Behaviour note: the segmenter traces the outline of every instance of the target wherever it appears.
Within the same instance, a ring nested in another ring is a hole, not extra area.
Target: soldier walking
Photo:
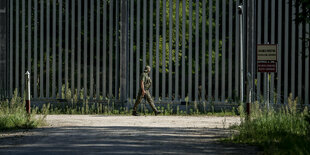
[[[150,77],[149,78],[149,74],[151,70],[150,66],[146,66],[143,73],[141,74],[140,85],[139,91],[136,100],[135,104],[133,108],[133,113],[131,114],[135,116],[139,116],[139,114],[137,112],[137,108],[138,106],[141,102],[143,98],[144,96],[148,102],[155,113],[155,115],[157,115],[161,113],[161,112],[157,110],[155,106],[151,95],[149,91],[150,87],[151,87],[152,81]]]

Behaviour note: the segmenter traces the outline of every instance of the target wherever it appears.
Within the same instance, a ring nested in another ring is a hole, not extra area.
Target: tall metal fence
[[[6,1],[0,1],[0,99],[5,98],[7,98],[9,94],[8,90],[9,88],[9,86],[7,82],[9,79],[8,71],[9,67],[9,60],[8,62],[9,55],[7,51],[8,51],[9,31],[9,19],[7,15],[7,11],[9,7],[9,6]]]
[[[121,66],[125,64],[128,68],[126,88],[126,95],[130,102],[136,97],[139,87],[139,79],[144,66],[148,65],[152,67],[151,75],[153,82],[151,91],[156,102],[174,102],[187,101],[225,103],[236,102],[240,100],[240,30],[238,10],[239,0],[90,0],[11,0],[9,12],[10,22],[9,77],[9,91],[11,95],[16,88],[22,96],[25,86],[24,73],[28,70],[31,74],[31,90],[32,98],[36,100],[63,99],[87,99],[93,101],[120,100]],[[244,1],[244,39],[245,59],[251,51],[254,56],[256,52],[253,45],[265,43],[278,44],[278,60],[277,73],[270,74],[270,103],[286,103],[290,92],[293,97],[299,97],[303,103],[309,104],[309,45],[304,39],[309,37],[309,24],[295,22],[295,13],[303,10],[294,5],[295,1],[283,0],[255,0],[248,3]],[[254,63],[252,73],[255,82],[253,95],[255,100],[268,101],[267,89],[269,76],[256,72]],[[128,59],[122,59],[121,41],[122,25],[128,31],[126,41]],[[248,28],[248,23],[254,20],[255,29]],[[128,8],[124,8],[121,2],[126,3]],[[254,15],[255,19],[249,18],[250,13]],[[121,18],[126,19],[127,23],[122,23]],[[248,40],[253,41],[251,47]]]

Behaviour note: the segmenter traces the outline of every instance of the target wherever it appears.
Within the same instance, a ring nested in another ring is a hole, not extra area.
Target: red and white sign
[[[276,62],[272,62],[268,63],[257,63],[258,72],[276,72],[277,66]]]

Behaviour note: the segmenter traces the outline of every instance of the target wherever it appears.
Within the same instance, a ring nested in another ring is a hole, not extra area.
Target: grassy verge
[[[17,92],[16,94],[15,92],[13,98],[9,101],[0,102],[0,131],[3,131],[17,129],[28,129],[35,128],[39,126],[44,124],[44,120],[45,116],[36,116],[35,113],[27,114],[25,110],[25,100],[17,96]]]
[[[41,114],[81,114],[79,115],[88,114],[113,115],[132,115],[132,108],[122,107],[108,100],[108,98],[104,98],[109,102],[107,103],[88,103],[89,96],[84,100],[84,89],[80,89],[79,94],[76,88],[74,94],[70,89],[65,89],[70,87],[62,86],[61,94],[57,94],[57,98],[62,98],[66,99],[66,103],[51,103],[53,104],[48,103],[41,105],[43,106],[33,108],[34,113]],[[163,112],[161,115],[167,115],[165,116],[174,115],[178,115],[182,116],[191,115],[196,115],[219,116],[235,116],[240,114],[234,107],[232,110],[221,109],[216,111],[212,105],[208,110],[206,107],[206,103],[193,103],[189,105],[185,108],[181,106],[167,103],[166,105],[162,106],[157,106],[157,109]],[[142,102],[138,108],[138,112],[144,115],[155,115],[149,106],[148,108],[148,104]],[[83,100],[83,104],[78,101],[78,95]],[[103,96],[99,96],[99,100],[104,100]],[[188,101],[188,97],[184,100]]]
[[[264,152],[267,154],[310,154],[310,148],[309,150],[310,142],[310,119],[308,109],[306,108],[302,111],[298,111],[296,107],[297,101],[290,99],[288,106],[283,107],[279,110],[268,109],[267,107],[260,107],[258,103],[255,103],[251,108],[251,117],[247,120],[242,121],[240,125],[233,128],[237,130],[231,137],[224,140],[229,142],[249,144],[258,145],[263,148]]]
[[[116,105],[113,103],[108,104],[94,103],[88,104],[87,101],[83,103],[65,103],[43,104],[41,108],[36,107],[33,111],[36,113],[41,114],[90,114],[111,115],[132,115],[132,108],[129,108]],[[207,116],[238,116],[238,111],[234,108],[231,110],[226,110],[222,109],[221,111],[216,111],[212,108],[207,110],[198,106],[190,106],[186,107],[172,104],[167,104],[165,105],[157,106],[157,110],[163,111],[161,115],[168,116],[172,115],[185,116],[191,115],[194,116],[206,115]],[[154,115],[154,113],[149,106],[144,104],[140,104],[138,108],[138,112],[142,115]]]

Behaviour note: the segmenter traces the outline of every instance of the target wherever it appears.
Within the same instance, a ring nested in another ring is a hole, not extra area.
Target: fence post
[[[127,65],[128,67],[128,41],[127,43],[128,37],[128,7],[127,5],[128,1],[126,0],[121,0],[121,22],[120,26],[121,30],[120,37],[120,98],[121,102],[123,105],[121,106],[125,106],[125,104],[127,101],[127,83],[128,73],[127,75],[128,70]]]
[[[31,111],[30,106],[30,74],[28,70],[25,74],[26,76],[25,75],[26,87],[26,111],[29,115],[30,113],[30,109]]]
[[[243,5],[239,5],[238,7],[240,19],[240,99],[242,103],[243,101],[243,80],[244,82],[243,76],[244,72],[243,65],[243,46],[244,48],[243,43],[244,45],[243,40]]]

